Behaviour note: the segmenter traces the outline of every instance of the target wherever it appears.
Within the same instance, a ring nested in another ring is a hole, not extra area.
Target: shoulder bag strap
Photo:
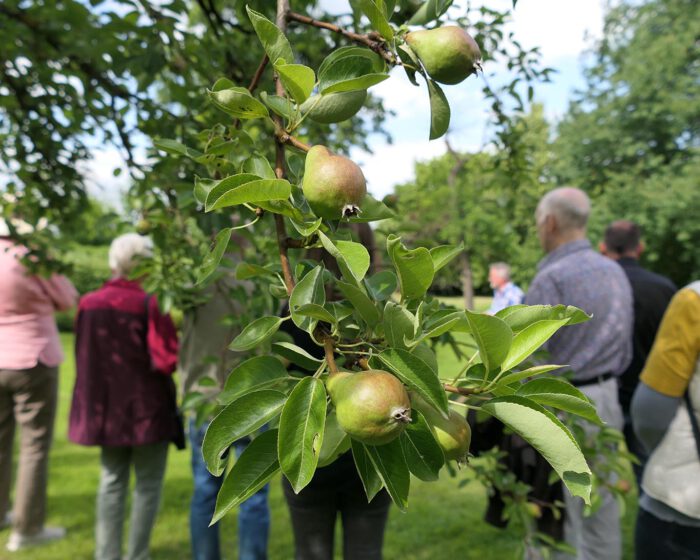
[[[689,415],[694,436],[699,460],[700,458],[700,428],[692,403],[689,392],[689,390],[687,390],[684,395],[685,402]]]

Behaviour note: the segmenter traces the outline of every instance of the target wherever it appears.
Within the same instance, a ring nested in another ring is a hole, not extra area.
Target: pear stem
[[[326,360],[328,364],[329,370],[331,374],[336,373],[339,371],[335,361],[334,354],[334,345],[333,341],[330,337],[326,337],[324,341],[324,348]]]
[[[367,370],[366,371],[371,369],[369,365],[368,361],[366,358],[362,358],[358,360],[358,364],[363,370]]]

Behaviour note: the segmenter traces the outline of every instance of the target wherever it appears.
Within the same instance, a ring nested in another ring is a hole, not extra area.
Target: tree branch
[[[327,336],[324,341],[324,349],[326,361],[328,365],[330,373],[334,373],[339,372],[335,361],[334,352],[334,344],[332,338],[329,336]]]
[[[290,21],[294,21],[319,28],[326,29],[339,34],[348,39],[356,43],[364,45],[368,47],[379,55],[392,66],[399,64],[395,57],[387,48],[383,40],[378,40],[367,34],[360,34],[349,31],[337,25],[328,22],[324,22],[295,12],[288,11],[286,18]]]
[[[281,127],[281,121],[280,123],[280,127],[277,128],[276,133],[276,137],[278,142],[282,144],[288,144],[307,153],[312,147],[302,141],[284,131]]]
[[[458,387],[445,383],[443,385],[444,390],[447,392],[463,395],[467,395],[467,396],[475,394],[479,392],[479,390],[474,388],[468,388]]]

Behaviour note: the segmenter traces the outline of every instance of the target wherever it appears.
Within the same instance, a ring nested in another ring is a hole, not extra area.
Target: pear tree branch
[[[469,396],[469,395],[473,395],[480,392],[478,388],[471,388],[457,387],[450,384],[444,383],[443,387],[446,392],[452,393]]]
[[[330,373],[338,373],[338,368],[335,361],[334,352],[335,347],[332,338],[329,336],[327,336],[324,341],[324,349],[326,361],[328,365]]]

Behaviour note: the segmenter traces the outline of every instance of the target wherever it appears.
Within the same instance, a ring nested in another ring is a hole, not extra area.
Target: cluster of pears
[[[478,44],[468,33],[458,26],[444,26],[435,29],[414,31],[407,34],[405,40],[418,57],[426,71],[432,79],[440,83],[450,85],[458,84],[472,74],[479,70],[482,56]]]
[[[471,437],[471,430],[464,417],[451,409],[447,418],[417,395],[409,393],[399,379],[390,373],[382,370],[369,370],[360,372],[333,372],[325,383],[335,409],[338,424],[350,437],[367,445],[382,445],[390,442],[397,438],[411,421],[411,407],[423,414],[447,460],[465,461],[468,453]]]

